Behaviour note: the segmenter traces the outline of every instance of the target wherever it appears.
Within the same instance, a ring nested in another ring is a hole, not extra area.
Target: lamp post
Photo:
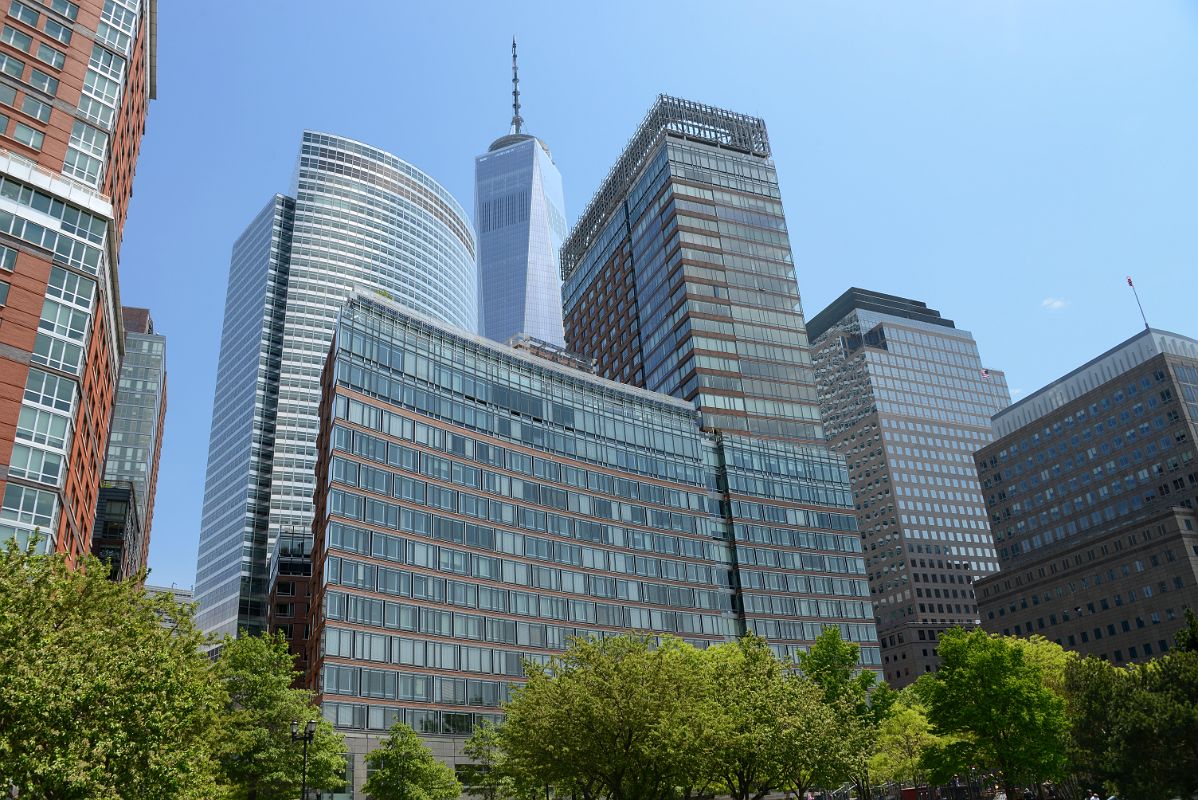
[[[299,723],[294,720],[291,724],[290,729],[292,741],[303,740],[303,759],[301,800],[307,800],[307,771],[308,749],[309,743],[313,741],[317,725],[316,720],[309,720],[301,733]]]

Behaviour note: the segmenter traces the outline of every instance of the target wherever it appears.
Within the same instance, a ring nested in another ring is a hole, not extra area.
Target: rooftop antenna
[[[519,83],[517,61],[517,46],[515,37],[513,37],[512,44],[512,68],[513,76],[512,80],[513,86],[513,108],[514,112],[512,120],[512,133],[520,134],[523,120],[520,114]]]
[[[1133,280],[1131,276],[1127,276],[1126,280],[1128,285],[1132,289],[1144,323],[1145,329],[1150,330],[1142,304],[1135,288]]]

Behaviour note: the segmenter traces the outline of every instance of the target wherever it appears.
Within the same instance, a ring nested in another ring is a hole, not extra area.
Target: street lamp
[[[309,720],[301,733],[299,723],[295,721],[291,722],[290,729],[292,741],[303,740],[303,757],[302,780],[301,800],[306,800],[307,796],[307,771],[308,749],[309,743],[313,741],[317,725],[316,720]]]

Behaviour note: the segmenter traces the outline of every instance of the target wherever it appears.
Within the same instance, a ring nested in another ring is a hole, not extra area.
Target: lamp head
[[[297,721],[292,721],[290,725],[290,731],[293,737],[297,735],[299,726]]]
[[[314,734],[318,723],[314,720],[310,720],[307,724],[306,729],[306,734],[311,738]]]

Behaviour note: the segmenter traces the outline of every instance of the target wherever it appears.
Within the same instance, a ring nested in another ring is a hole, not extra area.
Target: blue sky
[[[568,218],[575,220],[657,94],[668,93],[765,117],[770,134],[806,313],[811,317],[851,284],[921,299],[976,335],[986,365],[1005,370],[1015,397],[1032,391],[1136,332],[1142,326],[1124,275],[1134,275],[1152,325],[1197,337],[1192,290],[1198,229],[1198,5],[1180,0],[1077,0],[738,2],[315,3],[304,0],[208,0],[202,3],[159,3],[158,98],[151,106],[121,258],[121,300],[151,308],[159,331],[168,337],[169,407],[151,544],[152,583],[192,585],[214,385],[230,244],[272,193],[288,190],[302,128],[329,130],[389,150],[432,175],[471,209],[473,157],[507,129],[510,116],[509,39],[519,37],[525,127],[548,143],[563,176]]]

